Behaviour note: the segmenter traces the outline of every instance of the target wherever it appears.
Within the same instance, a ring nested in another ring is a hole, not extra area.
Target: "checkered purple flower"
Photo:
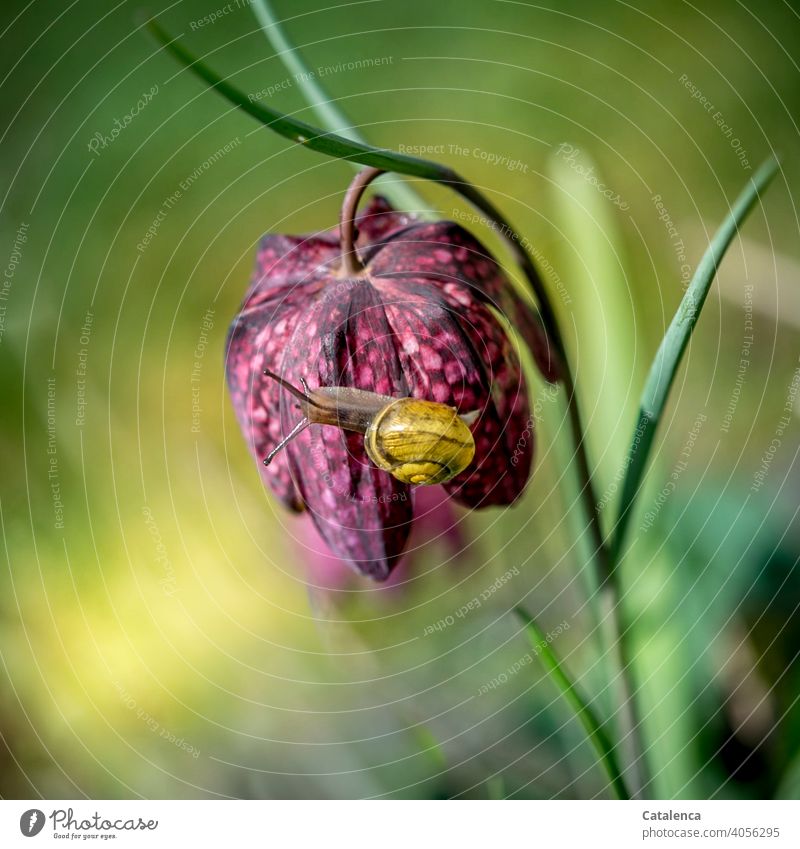
[[[558,374],[537,315],[522,301],[487,250],[463,228],[451,221],[422,222],[393,210],[384,199],[376,198],[355,221],[359,237],[355,243],[364,271],[349,275],[343,267],[339,228],[308,236],[267,235],[260,243],[253,281],[229,332],[226,371],[235,411],[251,450],[260,463],[300,422],[302,415],[293,396],[264,370],[297,387],[350,387],[396,398],[411,397],[446,404],[468,418],[475,445],[475,457],[467,468],[442,486],[455,501],[471,508],[511,504],[522,494],[530,475],[534,450],[527,393],[517,353],[504,328],[504,318],[515,326],[549,380]],[[262,472],[266,483],[291,510],[307,509],[331,552],[375,580],[385,580],[401,555],[413,521],[415,488],[374,465],[366,454],[363,434],[317,423],[299,432]]]

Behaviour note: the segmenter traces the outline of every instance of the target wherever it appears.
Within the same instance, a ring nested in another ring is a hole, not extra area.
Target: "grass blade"
[[[252,9],[267,39],[290,73],[322,126],[328,131],[336,133],[346,138],[367,145],[366,139],[352,126],[350,121],[318,79],[314,71],[307,66],[297,48],[293,45],[284,31],[268,0],[253,0]],[[402,182],[382,184],[381,192],[395,207],[427,217],[435,217],[427,204],[411,187]]]
[[[253,0],[251,7],[267,39],[300,88],[323,127],[354,141],[362,142],[366,141],[352,126],[346,115],[343,113],[317,78],[313,70],[308,67],[294,45],[290,42],[268,0]]]
[[[515,607],[515,612],[524,624],[533,649],[540,656],[551,677],[583,726],[607,773],[615,794],[621,799],[631,798],[621,771],[614,746],[589,705],[584,701],[551,648],[546,636],[533,619],[522,607]]]
[[[727,249],[759,197],[777,172],[780,163],[771,156],[759,168],[736,200],[703,256],[663,339],[649,371],[641,401],[638,421],[628,454],[628,461],[610,553],[612,568],[620,559],[632,511],[646,468],[655,433],[682,358],[720,263]]]

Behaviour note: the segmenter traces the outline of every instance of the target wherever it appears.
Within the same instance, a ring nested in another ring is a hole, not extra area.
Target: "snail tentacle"
[[[322,409],[322,405],[315,401],[311,394],[304,377],[300,378],[305,394],[298,389],[283,378],[270,370],[265,368],[262,372],[264,375],[274,380],[283,388],[295,397],[302,402]]]
[[[312,423],[306,418],[302,418],[295,426],[288,435],[284,437],[281,441],[267,456],[263,461],[264,466],[269,466],[271,462],[274,458],[282,449],[287,444]]]

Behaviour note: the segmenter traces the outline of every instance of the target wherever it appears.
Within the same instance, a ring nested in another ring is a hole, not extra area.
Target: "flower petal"
[[[376,194],[356,217],[356,224],[359,236],[358,241],[360,245],[368,246],[391,238],[391,234],[416,223],[416,220],[413,215],[395,210],[385,198]],[[338,229],[334,231],[338,239]]]
[[[366,455],[362,434],[344,432],[333,426],[312,425],[287,446],[290,469],[317,528],[336,555],[351,562],[357,570],[378,580],[386,579],[403,551],[409,532],[413,509],[410,487],[375,467]],[[348,281],[347,298],[319,296],[298,324],[288,346],[303,356],[287,360],[282,376],[294,384],[304,377],[312,389],[321,386],[348,386],[383,394],[406,395],[403,373],[394,350],[394,340],[379,296],[366,279]],[[282,426],[287,434],[299,419],[290,402],[282,404]]]
[[[286,346],[302,313],[302,307],[308,296],[306,287],[296,287],[281,300],[267,301],[240,313],[230,327],[226,349],[226,375],[234,410],[251,452],[258,461],[262,476],[289,508],[296,511],[303,510],[302,501],[290,475],[287,459],[283,453],[278,453],[268,468],[261,462],[278,443],[281,437],[279,398],[270,380],[263,375],[264,368],[281,373]]]
[[[472,507],[511,504],[520,497],[530,477],[534,452],[533,424],[530,415],[526,388],[519,361],[513,346],[495,317],[486,310],[472,309],[461,315],[460,320],[470,338],[481,339],[480,357],[491,385],[482,415],[472,430],[476,443],[476,466],[444,485],[448,492],[460,502]]]
[[[434,285],[460,284],[467,287],[475,297],[501,311],[517,329],[528,346],[542,374],[551,382],[557,381],[562,373],[557,353],[549,342],[540,315],[522,299],[487,249],[467,231],[455,222],[441,221],[418,224],[393,233],[389,239],[371,249],[370,268],[374,276],[415,274],[427,276]]]
[[[475,460],[467,470],[444,486],[462,503],[473,507],[510,504],[522,493],[530,474],[534,445],[524,380],[517,356],[501,325],[488,309],[462,289],[457,299],[454,288],[446,292],[426,285],[426,280],[376,280],[384,294],[387,313],[401,346],[400,357],[413,395],[455,406],[462,415],[477,409],[481,413],[471,428],[476,444]],[[521,439],[527,428],[529,436]]]

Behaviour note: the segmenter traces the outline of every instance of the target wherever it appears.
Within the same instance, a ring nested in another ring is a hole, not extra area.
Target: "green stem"
[[[619,571],[611,570],[606,584],[601,589],[601,605],[612,607],[613,639],[617,651],[622,691],[621,714],[630,729],[631,745],[638,778],[637,791],[647,786],[650,779],[650,773],[642,719],[642,713],[636,676],[631,638],[632,633],[627,615]]]
[[[542,657],[543,662],[552,679],[582,724],[587,735],[608,775],[612,787],[618,799],[631,799],[630,794],[620,767],[615,748],[592,709],[584,700],[558,660],[547,639],[547,635],[542,631],[532,617],[522,607],[515,607],[515,612],[524,624],[533,650]]]
[[[579,406],[572,375],[569,369],[565,366],[564,371],[564,379],[569,419],[573,440],[576,447],[576,466],[580,484],[580,494],[584,507],[594,549],[593,555],[598,567],[599,582],[601,586],[607,582],[611,574],[610,564],[599,517],[598,502],[593,482]],[[560,354],[563,362],[566,363],[566,356],[562,347]]]

